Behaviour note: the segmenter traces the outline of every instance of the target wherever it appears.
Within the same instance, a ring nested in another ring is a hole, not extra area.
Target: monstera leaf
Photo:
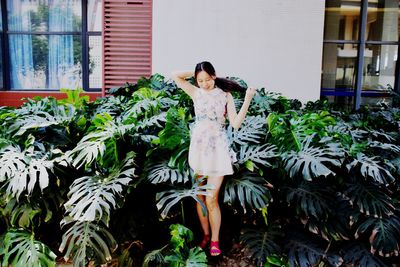
[[[332,266],[340,266],[344,260],[341,257],[334,253],[326,253],[326,247],[316,236],[301,234],[303,233],[292,233],[289,235],[290,239],[286,243],[285,248],[290,266],[317,266],[323,260],[328,262]]]
[[[378,252],[382,256],[390,256],[399,254],[400,240],[400,219],[397,215],[393,215],[385,218],[369,218],[364,221],[358,228],[355,234],[356,238],[361,234],[368,232],[369,236],[369,240],[371,244],[371,252],[373,253]]]
[[[356,158],[350,163],[346,165],[348,170],[355,170],[359,171],[362,176],[366,178],[371,178],[375,182],[382,184],[388,184],[394,181],[395,179],[389,171],[383,167],[385,163],[377,159],[377,157],[369,157],[362,153],[358,153]]]
[[[321,147],[315,147],[311,146],[312,136],[307,136],[302,145],[300,151],[290,151],[283,154],[282,155],[284,166],[287,171],[291,177],[301,174],[305,180],[310,181],[314,178],[323,176],[327,176],[335,173],[331,170],[332,166],[341,166],[341,159],[344,155],[344,154],[337,144],[325,145]]]
[[[166,112],[162,112],[162,113],[152,116],[149,118],[145,118],[137,122],[136,130],[139,131],[145,129],[147,129],[151,127],[155,127],[159,128],[163,127],[161,123],[165,123],[166,121]]]
[[[118,166],[107,176],[102,176],[98,175],[94,176],[86,176],[76,179],[71,186],[68,194],[69,200],[64,204],[68,216],[61,222],[63,223],[71,221],[89,221],[102,220],[107,226],[108,224],[110,216],[111,208],[116,209],[116,199],[132,179],[134,175],[133,160],[134,153],[130,153],[125,160]]]
[[[384,143],[376,141],[373,141],[369,142],[369,144],[370,147],[378,148],[384,150],[391,151],[397,154],[400,154],[400,146],[394,144],[388,143]]]
[[[160,104],[159,100],[155,99],[144,99],[135,103],[131,109],[127,112],[126,116],[132,116],[137,118],[143,116],[141,115],[147,116],[145,115],[150,116],[158,113],[158,112],[160,108]]]
[[[187,114],[186,110],[183,108],[177,108],[173,107],[168,110],[166,117],[166,124],[164,129],[159,132],[159,140],[155,143],[159,144],[163,148],[173,150],[177,148],[185,147],[189,145],[189,141],[190,135],[188,126],[188,122],[190,118]]]
[[[343,255],[344,263],[346,264],[351,264],[355,266],[364,267],[387,267],[387,265],[385,264],[371,253],[362,243],[351,243],[351,244],[344,247],[343,248],[344,257]]]
[[[157,193],[157,206],[158,210],[161,210],[161,215],[164,219],[167,216],[171,208],[178,203],[183,199],[189,197],[193,198],[196,202],[200,204],[204,213],[208,213],[204,204],[197,195],[207,195],[206,189],[212,189],[212,187],[208,185],[200,185],[203,179],[199,179],[196,183],[193,184],[191,188],[178,189],[174,189]]]
[[[117,248],[117,244],[113,237],[104,227],[88,222],[75,222],[64,234],[62,238],[62,242],[59,248],[59,252],[64,252],[64,259],[67,260],[72,257],[75,266],[87,266],[88,261],[94,260],[98,263],[104,263],[112,259],[111,253]]]
[[[384,192],[385,190],[373,185],[364,185],[360,183],[357,184],[349,185],[344,193],[344,194],[349,200],[351,204],[357,207],[360,211],[368,216],[372,216],[377,218],[381,218],[392,215],[395,209],[393,201],[391,197]]]
[[[275,145],[265,144],[266,145],[257,146],[253,145],[249,146],[241,146],[239,158],[239,164],[242,164],[246,162],[251,161],[253,165],[259,168],[258,164],[262,166],[266,166],[271,167],[272,165],[268,162],[268,158],[269,159],[277,157],[276,149],[277,149]]]
[[[280,253],[280,247],[276,244],[274,240],[276,240],[281,237],[282,233],[278,228],[278,226],[273,226],[266,229],[247,229],[243,231],[240,238],[241,242],[248,248],[253,258],[256,262],[258,266],[262,266],[265,262],[268,256],[272,255],[276,253]]]
[[[5,243],[4,251],[0,251],[0,256],[3,256],[2,266],[19,266],[42,267],[46,267],[55,266],[55,261],[56,255],[52,252],[50,248],[43,243],[35,239],[33,235],[29,233],[24,230],[16,230],[12,229],[5,234],[3,242]]]
[[[179,183],[185,183],[189,181],[189,173],[180,171],[179,169],[172,168],[168,166],[168,161],[164,161],[152,164],[151,163],[146,166],[147,174],[146,178],[145,179],[154,184],[165,183],[172,183],[170,184]]]
[[[6,181],[8,185],[6,190],[8,194],[14,197],[19,198],[22,192],[26,191],[30,196],[32,193],[35,185],[39,185],[41,190],[45,189],[49,183],[49,172],[53,170],[53,161],[48,159],[48,155],[34,150],[34,147],[29,147],[27,150],[23,151],[16,147],[10,146],[0,152],[0,182]]]
[[[248,116],[244,121],[242,126],[236,130],[229,126],[227,132],[228,138],[231,144],[246,145],[250,143],[259,143],[264,135],[265,137],[265,131],[264,127],[266,124],[265,117],[261,116]]]
[[[132,128],[132,125],[125,125],[121,123],[114,123],[110,115],[105,113],[103,116],[98,115],[98,123],[94,119],[94,124],[97,129],[84,136],[73,150],[69,152],[69,156],[73,159],[72,164],[75,167],[79,168],[84,165],[88,165],[97,160],[101,163],[106,162],[110,162],[112,166],[114,163],[119,161],[117,147],[117,140],[122,139],[126,132]],[[102,125],[95,125],[100,124]]]
[[[174,251],[169,255],[165,257],[165,262],[169,264],[168,266],[177,267],[181,266],[190,267],[207,267],[207,257],[204,251],[198,247],[190,248],[187,258],[178,252]]]
[[[297,186],[299,187],[291,188],[287,188],[286,199],[287,202],[296,209],[296,213],[300,215],[304,215],[307,217],[313,216],[314,217],[320,219],[326,218],[328,213],[332,212],[330,204],[333,200],[334,193],[328,188],[321,187],[321,185],[304,182]]]
[[[54,107],[51,115],[49,112],[43,111],[38,111],[33,114],[25,115],[20,117],[15,121],[13,125],[10,126],[10,130],[16,131],[15,136],[20,136],[24,134],[27,130],[50,126],[54,125],[67,124],[72,120],[73,120],[76,114],[76,108],[72,105],[69,104],[65,106],[62,105]]]
[[[239,202],[245,213],[247,207],[254,209],[260,209],[267,206],[270,201],[272,201],[272,198],[268,189],[263,185],[266,183],[265,179],[254,174],[249,172],[242,173],[243,174],[228,178],[225,186],[224,197],[224,202],[227,203],[234,204],[235,202]]]

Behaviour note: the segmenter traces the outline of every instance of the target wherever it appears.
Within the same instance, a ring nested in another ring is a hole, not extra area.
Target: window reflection
[[[390,90],[394,87],[398,48],[400,20],[400,0],[371,0],[367,1],[353,0],[327,0],[326,2],[323,61],[322,66],[321,95],[326,96],[332,101],[347,105],[354,100],[356,86],[361,86],[361,104],[374,105],[379,102],[383,101],[390,104]],[[368,2],[365,27],[360,29],[361,15],[362,2]],[[363,66],[358,65],[359,46],[366,48],[363,52],[364,60]],[[360,32],[365,33],[365,40],[359,40]],[[357,76],[362,79],[360,85],[356,85]]]
[[[322,86],[321,93],[326,96],[332,101],[336,103],[340,103],[341,105],[351,107],[353,102],[354,91],[356,78],[357,45],[349,44],[325,44],[323,50],[322,82]]]
[[[398,41],[399,35],[399,11],[400,13],[399,4],[400,4],[398,0],[375,0],[373,1],[368,1],[368,13],[366,33],[366,40],[375,41]]]
[[[39,32],[56,31],[60,32],[77,31],[81,30],[81,0],[51,0],[43,1],[21,0],[7,0],[8,24],[8,29],[11,31],[28,31]]]
[[[89,39],[89,87],[92,88],[101,88],[102,86],[102,50],[101,52],[102,46],[102,37],[100,36],[90,36]]]
[[[3,31],[2,20],[2,12],[1,3],[0,5],[0,31]]]
[[[0,89],[3,89],[4,88],[3,73],[3,60],[2,53],[0,53]],[[3,48],[2,47],[2,37],[0,37],[0,50],[1,52]]]
[[[11,34],[9,37],[10,63],[11,67],[11,89],[50,89],[71,88],[82,87],[81,68],[81,40],[80,36],[66,35],[39,35]]]
[[[358,40],[358,33],[360,18],[361,0],[345,1],[326,1],[325,24],[325,33],[324,40]]]
[[[325,44],[323,51],[323,63],[322,86],[324,88],[340,88],[349,90],[353,90],[355,85],[355,70],[357,55],[357,46],[351,45],[351,49],[345,49],[346,44]]]
[[[397,45],[367,45],[367,49],[371,53],[365,54],[363,70],[362,104],[375,104],[384,100],[387,104],[391,104],[390,95],[391,90],[394,86],[395,76],[395,69],[397,58]]]
[[[100,0],[89,0],[88,3],[88,9],[87,13],[88,19],[88,31],[101,31],[102,29],[102,1]]]

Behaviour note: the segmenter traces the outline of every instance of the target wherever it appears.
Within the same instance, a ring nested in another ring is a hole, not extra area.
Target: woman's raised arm
[[[176,71],[171,74],[173,80],[174,80],[178,87],[182,89],[193,99],[195,93],[197,89],[197,87],[193,86],[191,83],[186,80],[186,78],[191,77],[194,75],[193,71]]]
[[[234,129],[238,129],[241,125],[243,122],[247,113],[250,103],[256,92],[256,89],[250,88],[246,89],[246,93],[244,101],[239,113],[236,113],[236,109],[235,107],[234,100],[231,94],[228,94],[227,111],[229,120],[231,125]]]

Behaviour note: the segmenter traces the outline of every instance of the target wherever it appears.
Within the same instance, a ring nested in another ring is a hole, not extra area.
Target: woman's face
[[[200,71],[197,75],[196,80],[199,87],[204,89],[207,90],[211,90],[215,88],[215,76],[210,76],[207,72],[203,71]]]

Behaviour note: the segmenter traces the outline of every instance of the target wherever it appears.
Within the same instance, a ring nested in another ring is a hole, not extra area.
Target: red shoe
[[[198,247],[199,247],[204,250],[207,246],[210,241],[210,235],[204,235],[203,240],[199,243]]]
[[[213,256],[219,256],[221,253],[221,251],[219,247],[219,241],[211,241],[210,248],[210,255]]]

